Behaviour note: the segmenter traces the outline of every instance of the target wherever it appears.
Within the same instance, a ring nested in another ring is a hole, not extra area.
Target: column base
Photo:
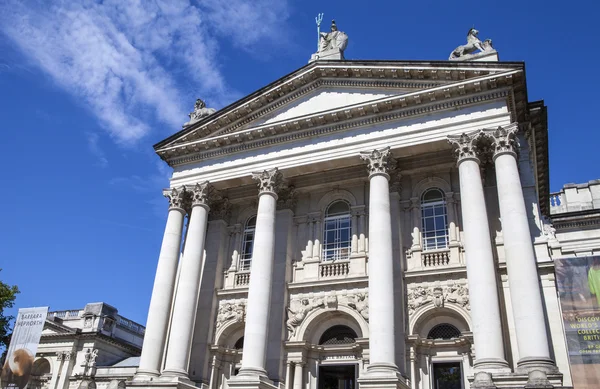
[[[133,381],[151,381],[159,377],[160,376],[160,372],[158,370],[154,370],[138,369],[135,374],[133,378]]]
[[[543,372],[547,374],[552,374],[558,372],[558,368],[553,360],[547,357],[526,357],[520,359],[517,363],[516,373],[528,374],[535,370]]]
[[[161,379],[166,378],[174,377],[178,377],[189,380],[189,376],[187,371],[182,369],[172,368],[162,370]]]
[[[559,373],[549,374],[539,371],[534,370],[528,374],[514,373],[496,373],[492,374],[487,372],[478,372],[473,376],[467,377],[470,383],[471,389],[510,389],[518,388],[533,389],[548,389],[558,387],[563,387],[563,375]]]
[[[167,377],[161,376],[160,378],[147,381],[139,381],[134,378],[132,381],[126,381],[126,388],[147,389],[199,389],[193,382],[188,379],[183,378],[179,377]]]
[[[500,358],[487,358],[483,359],[476,359],[474,362],[473,369],[477,372],[504,373],[510,373],[511,369],[507,361]]]
[[[227,380],[227,387],[231,389],[278,389],[273,383],[266,375],[253,374],[248,368],[245,372],[240,371],[238,375],[234,376]]]
[[[399,373],[396,366],[392,364],[372,364],[367,367],[367,372],[357,379],[360,389],[410,389],[403,377]]]

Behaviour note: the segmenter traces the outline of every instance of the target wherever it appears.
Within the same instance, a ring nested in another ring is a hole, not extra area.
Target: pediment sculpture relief
[[[468,32],[467,37],[467,44],[458,46],[457,48],[453,50],[449,57],[450,60],[461,60],[468,59],[473,57],[473,53],[479,50],[482,53],[486,53],[497,52],[492,46],[492,42],[490,38],[482,42],[478,37],[479,31],[472,27]]]

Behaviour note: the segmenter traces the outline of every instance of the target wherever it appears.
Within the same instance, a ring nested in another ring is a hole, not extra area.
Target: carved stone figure
[[[364,319],[368,321],[369,319],[368,296],[366,293],[359,293],[349,297],[348,306],[356,310]]]
[[[444,297],[445,301],[459,305],[468,309],[469,303],[468,289],[461,285],[456,283],[446,288],[446,293]]]
[[[478,38],[479,31],[472,27],[468,32],[467,37],[467,44],[459,46],[451,52],[449,59],[462,59],[466,58],[469,54],[473,53],[478,50],[482,52],[495,52],[494,48],[492,47],[492,43],[491,39],[488,39],[483,42]]]
[[[433,301],[432,291],[430,289],[426,289],[421,286],[419,286],[414,289],[408,293],[408,304],[409,314],[413,314],[418,308],[428,303]]]
[[[347,34],[338,30],[335,20],[332,20],[331,28],[331,32],[321,32],[320,35],[319,47],[318,54],[328,50],[338,49],[343,52],[347,46],[348,38]]]
[[[215,108],[206,108],[206,105],[204,101],[198,98],[196,101],[194,108],[194,111],[188,114],[190,120],[182,125],[185,127],[195,123],[204,118],[216,112]]]
[[[217,314],[217,318],[216,327],[219,328],[226,322],[232,320],[240,322],[245,320],[245,305],[243,302],[235,303],[226,302],[222,302],[220,306]]]
[[[289,340],[295,335],[296,328],[302,323],[306,316],[310,311],[319,307],[324,307],[324,303],[322,299],[318,299],[311,303],[308,298],[304,298],[300,300],[293,300],[290,305],[287,309],[288,313],[288,319],[286,322],[286,326],[289,332]]]
[[[436,308],[440,308],[443,307],[444,303],[444,295],[442,287],[438,285],[437,285],[433,288],[432,292],[433,302]]]

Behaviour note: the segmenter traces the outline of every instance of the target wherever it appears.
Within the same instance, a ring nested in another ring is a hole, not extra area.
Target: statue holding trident
[[[317,25],[318,39],[318,46],[317,53],[312,56],[311,61],[319,59],[324,59],[331,60],[336,59],[340,60],[344,59],[343,53],[348,44],[348,37],[345,33],[338,30],[335,20],[332,20],[331,28],[330,32],[320,32],[320,26],[323,19],[323,13],[319,13],[315,19]]]

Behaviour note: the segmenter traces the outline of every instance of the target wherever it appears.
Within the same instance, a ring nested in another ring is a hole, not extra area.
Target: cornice
[[[242,151],[339,131],[436,112],[481,102],[511,97],[510,87],[521,70],[513,71],[467,80],[449,85],[443,85],[397,96],[393,96],[318,113],[306,115],[275,123],[260,125],[231,135],[227,134],[166,147],[157,150],[158,154],[172,166],[180,165],[203,159],[211,158]]]

